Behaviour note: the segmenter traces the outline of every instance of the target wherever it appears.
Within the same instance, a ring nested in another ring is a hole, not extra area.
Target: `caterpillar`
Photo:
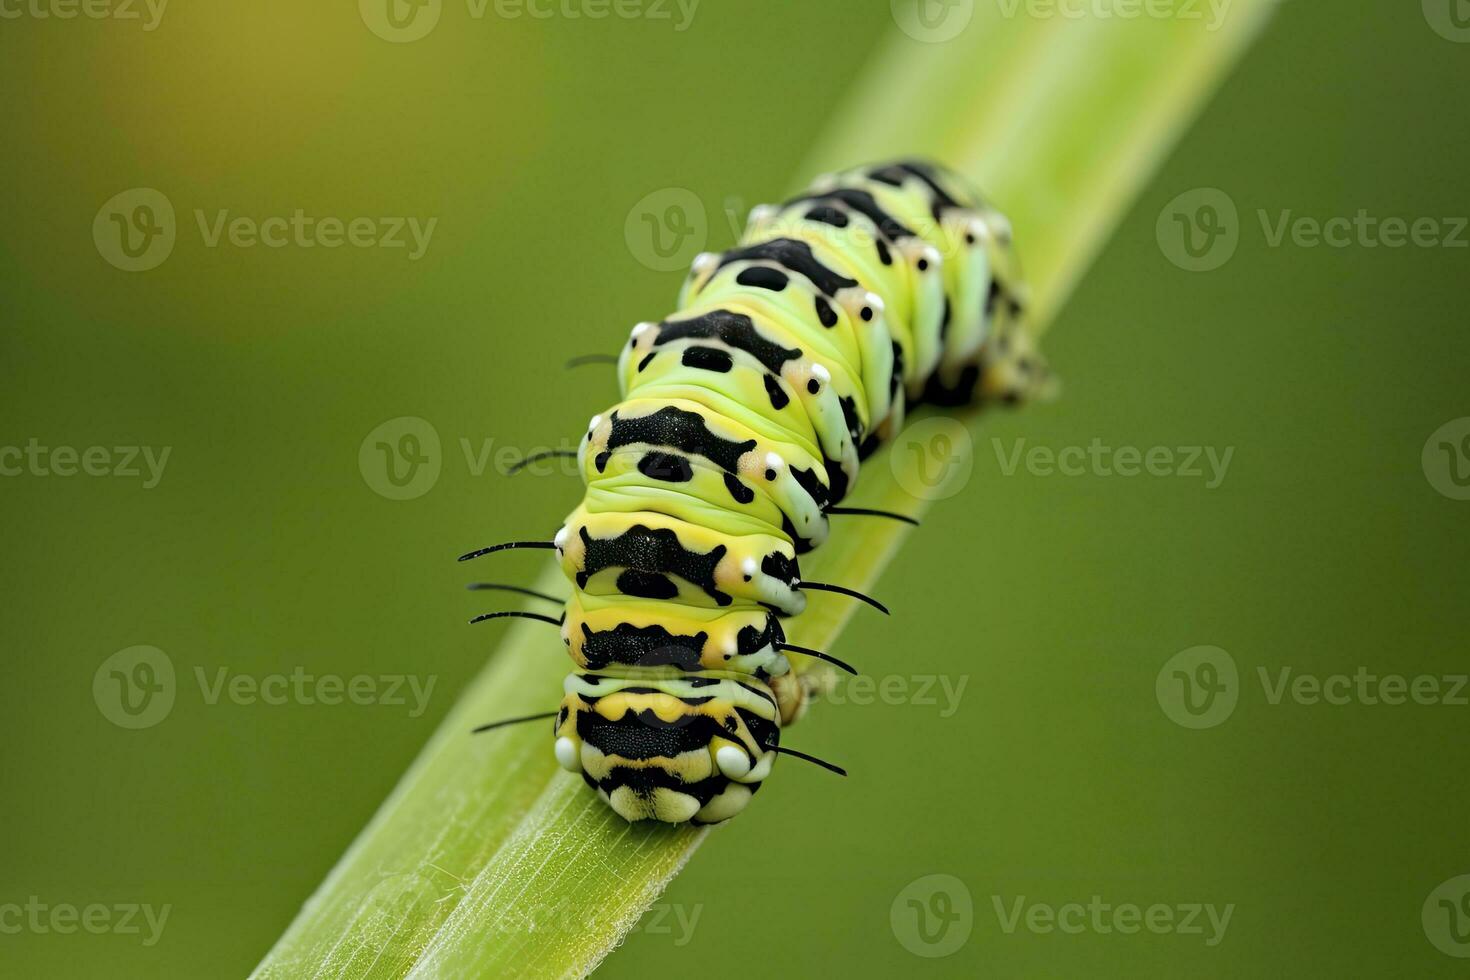
[[[840,585],[802,581],[797,559],[827,539],[830,515],[903,516],[837,506],[857,479],[861,461],[902,428],[907,410],[917,404],[1017,403],[1047,392],[1053,377],[1024,326],[1026,302],[1008,221],[953,173],[933,163],[901,160],[826,176],[783,204],[757,206],[735,248],[696,257],[671,317],[635,325],[616,362],[622,401],[592,419],[575,453],[586,495],[550,541],[512,542],[471,552],[460,560],[520,546],[552,549],[572,587],[560,618],[525,612],[488,613],[473,621],[519,615],[555,624],[574,664],[557,711],[481,726],[475,731],[553,717],[555,757],[626,819],[717,824],[744,810],[783,753],[846,775],[842,768],[780,745],[782,730],[801,715],[814,689],[814,660],[853,670],[829,654],[788,644],[782,620],[802,614],[808,589],[830,590],[883,606]]]

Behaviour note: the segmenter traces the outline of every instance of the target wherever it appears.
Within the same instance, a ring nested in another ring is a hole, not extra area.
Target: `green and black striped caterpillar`
[[[1025,303],[1006,219],[948,171],[929,163],[897,162],[830,175],[784,205],[756,207],[736,248],[698,256],[671,317],[636,325],[617,362],[623,401],[591,420],[577,454],[587,493],[550,542],[513,542],[464,555],[525,546],[554,549],[573,591],[558,625],[577,670],[566,679],[564,701],[554,715],[555,755],[627,820],[718,823],[742,811],[782,752],[842,770],[780,746],[781,729],[799,716],[810,692],[808,664],[833,657],[787,644],[780,620],[803,613],[806,589],[848,590],[800,579],[798,556],[821,544],[866,455],[900,429],[909,404],[957,405],[980,399],[1013,403],[1045,391],[1051,376],[1023,326]]]

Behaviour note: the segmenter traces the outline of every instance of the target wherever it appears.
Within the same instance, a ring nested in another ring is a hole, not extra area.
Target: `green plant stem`
[[[256,970],[256,977],[390,977],[579,976],[589,972],[624,937],[707,833],[693,828],[626,824],[551,757],[547,725],[522,726],[471,738],[474,724],[525,713],[525,690],[557,691],[567,662],[556,632],[540,624],[517,623],[382,807]],[[999,5],[978,4],[974,20],[959,38],[932,46],[900,37],[887,46],[812,155],[811,173],[893,155],[928,154],[966,171],[1012,219],[1034,292],[1034,329],[1044,329],[1152,170],[1265,19],[1270,0],[1236,0],[1218,31],[1178,20],[1080,21],[1003,16]],[[807,575],[870,590],[908,530],[893,521],[848,522],[803,568]],[[795,643],[831,651],[855,604],[818,595],[790,632]],[[924,506],[902,489],[882,452],[866,465],[853,505],[917,512]],[[553,568],[537,587],[565,588]],[[756,808],[741,819],[770,819]]]

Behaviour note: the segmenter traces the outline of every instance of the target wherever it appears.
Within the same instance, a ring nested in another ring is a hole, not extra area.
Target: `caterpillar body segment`
[[[926,401],[960,405],[969,400],[979,377],[982,349],[993,336],[1005,336],[1021,325],[1024,306],[1023,289],[1013,251],[1011,226],[1005,216],[989,205],[960,177],[931,164],[906,162],[852,171],[818,180],[818,187],[831,183],[855,185],[872,193],[880,202],[888,202],[922,227],[931,228],[930,237],[943,256],[948,318],[944,328],[944,349],[939,368],[930,378],[922,395]],[[988,394],[998,399],[1012,389],[1004,383]],[[926,208],[916,216],[911,207]]]
[[[855,484],[861,459],[900,428],[910,403],[962,404],[977,398],[1012,403],[1049,390],[1051,376],[1022,323],[1026,303],[1011,250],[1009,224],[958,178],[933,164],[900,161],[828,175],[788,202],[755,208],[742,239],[728,251],[699,255],[680,293],[678,312],[634,327],[617,360],[622,401],[591,420],[577,452],[586,495],[555,535],[554,550],[573,588],[559,627],[574,664],[555,723],[556,760],[585,779],[624,819],[717,824],[742,810],[771,770],[780,748],[781,729],[798,718],[826,672],[801,669],[814,652],[786,646],[782,621],[806,607],[797,557],[822,543],[831,531],[827,515]]]
[[[918,398],[917,381],[929,376],[939,361],[944,300],[943,279],[938,250],[866,191],[849,186],[801,195],[777,209],[764,211],[756,234],[787,234],[813,243],[820,254],[835,256],[866,289],[884,298],[886,326],[899,346],[905,368],[902,380],[911,398]]]
[[[779,649],[786,637],[774,610],[743,608],[733,611],[650,600],[592,596],[578,593],[568,601],[562,635],[573,660],[585,671],[597,671],[613,666],[670,666],[685,671],[733,671],[764,681],[787,672],[791,665]]]
[[[791,538],[798,553],[806,551],[826,537],[829,522],[809,497],[805,502],[818,531],[812,539],[799,536],[790,517],[767,494],[757,492],[739,478],[714,467],[701,458],[668,451],[650,452],[624,450],[609,455],[602,470],[587,480],[586,503],[590,510],[603,513],[701,509],[709,528],[728,534],[784,534]]]
[[[780,238],[761,247],[743,250],[744,258],[733,260],[707,253],[696,259],[680,300],[682,309],[696,304],[764,314],[768,327],[784,328],[800,337],[813,355],[839,361],[862,384],[863,432],[892,414],[897,377],[894,341],[885,325],[882,298],[860,288],[856,281],[841,276],[816,260],[809,245]],[[809,329],[812,316],[824,329],[820,334]]]
[[[590,487],[632,465],[654,486],[692,490],[699,484],[698,500],[706,513],[721,509],[748,515],[764,509],[759,503],[773,504],[782,516],[781,529],[800,545],[825,539],[827,531],[824,510],[830,504],[829,479],[821,460],[806,446],[783,440],[779,430],[766,425],[760,433],[745,424],[755,422],[746,412],[738,419],[720,415],[704,402],[721,400],[710,398],[630,399],[594,420],[578,456]],[[693,479],[711,469],[721,473],[722,490],[712,487],[710,478]]]
[[[585,502],[567,520],[558,534],[558,555],[565,573],[579,592],[597,596],[620,595],[647,599],[676,600],[681,604],[720,608],[762,606],[792,617],[805,610],[805,596],[796,588],[799,574],[791,541],[771,534],[726,535],[695,521],[650,511],[632,513],[590,513]]]
[[[788,441],[814,437],[815,443],[804,447],[823,460],[832,499],[840,498],[856,475],[865,420],[856,403],[863,389],[848,360],[832,346],[789,347],[800,332],[780,323],[781,311],[761,309],[762,304],[736,304],[701,312],[689,319],[652,325],[635,333],[620,359],[620,375],[623,385],[638,384],[640,393],[661,394],[670,391],[668,385],[705,387],[729,399],[733,393],[744,410],[759,416],[768,431],[773,427]],[[705,402],[699,394],[684,395]]]

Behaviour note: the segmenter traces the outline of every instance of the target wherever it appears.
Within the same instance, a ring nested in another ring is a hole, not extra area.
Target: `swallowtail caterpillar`
[[[895,162],[822,177],[810,190],[778,206],[758,206],[736,248],[697,257],[673,315],[635,326],[616,363],[623,401],[591,419],[576,454],[586,494],[550,542],[514,542],[470,553],[465,559],[512,547],[552,548],[573,588],[560,619],[529,613],[491,613],[476,620],[519,614],[557,624],[574,664],[558,711],[512,722],[554,717],[554,756],[626,819],[713,824],[741,812],[784,753],[843,771],[780,745],[782,730],[802,714],[817,658],[851,669],[829,655],[786,644],[782,620],[802,614],[808,589],[826,589],[877,602],[837,586],[802,581],[797,560],[827,539],[830,514],[902,517],[839,507],[866,456],[902,427],[906,409],[920,402],[952,407],[977,400],[1015,403],[1048,391],[1052,376],[1023,325],[1025,302],[1007,220],[949,171],[927,162]]]

